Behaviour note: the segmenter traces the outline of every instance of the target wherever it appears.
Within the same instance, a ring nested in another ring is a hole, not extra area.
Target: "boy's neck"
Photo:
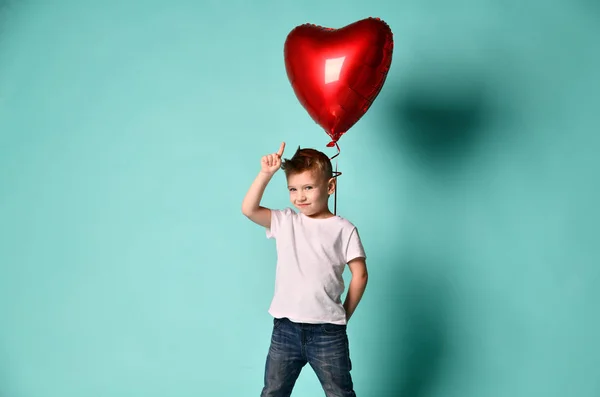
[[[326,219],[336,216],[328,209],[319,213],[311,215],[304,215],[312,219]]]

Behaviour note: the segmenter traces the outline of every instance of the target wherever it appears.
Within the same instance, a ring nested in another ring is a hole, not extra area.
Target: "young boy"
[[[356,227],[346,219],[332,214],[328,207],[329,196],[334,193],[336,185],[330,160],[325,154],[313,149],[298,149],[293,158],[280,162],[286,143],[282,143],[278,152],[262,157],[260,171],[243,200],[242,213],[251,220],[266,228],[266,237],[276,239],[277,259],[275,289],[269,312],[274,318],[271,342],[265,365],[264,386],[260,397],[289,397],[302,368],[308,363],[312,367],[321,383],[327,397],[355,397],[351,375],[351,364],[346,326],[361,299],[367,283],[366,256]],[[265,189],[275,172],[281,168],[285,171],[291,202],[296,209],[273,210],[259,205]],[[343,271],[347,263],[353,276],[343,305],[340,298],[344,290]]]

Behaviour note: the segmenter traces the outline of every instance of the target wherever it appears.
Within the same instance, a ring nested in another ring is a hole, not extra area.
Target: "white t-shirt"
[[[286,317],[295,322],[346,324],[346,316],[341,297],[345,287],[342,275],[347,263],[358,257],[366,257],[357,229],[352,223],[338,215],[325,219],[313,219],[301,213],[297,213],[289,207],[283,210],[271,210],[271,227],[265,231],[268,238],[276,239],[277,259],[275,289],[269,312],[274,317],[279,318]]]

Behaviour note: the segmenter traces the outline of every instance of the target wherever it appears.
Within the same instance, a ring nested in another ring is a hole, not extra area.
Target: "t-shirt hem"
[[[317,324],[327,324],[346,325],[347,323],[346,318],[337,320],[331,319],[322,319],[308,318],[300,316],[296,316],[292,314],[288,314],[280,313],[269,310],[268,313],[275,318],[288,318],[290,321],[298,323]]]

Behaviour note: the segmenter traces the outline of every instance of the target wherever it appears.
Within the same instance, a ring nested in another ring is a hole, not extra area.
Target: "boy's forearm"
[[[344,304],[344,308],[346,312],[346,320],[348,321],[356,309],[363,295],[368,281],[368,277],[367,273],[359,275],[353,275],[350,283],[348,289],[347,295]]]
[[[242,206],[242,213],[249,213],[259,208],[261,200],[265,190],[273,175],[267,174],[261,171],[255,179],[251,185],[243,201]]]

